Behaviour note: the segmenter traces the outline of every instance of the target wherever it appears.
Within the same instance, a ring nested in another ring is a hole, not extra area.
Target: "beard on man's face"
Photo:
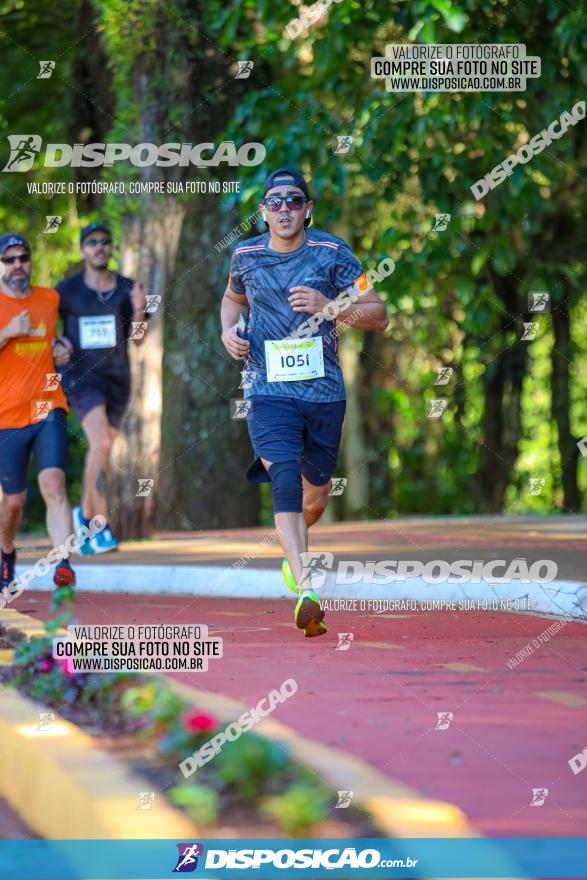
[[[95,269],[106,269],[108,265],[109,259],[109,255],[104,252],[99,252],[92,254],[89,260],[91,266]]]
[[[7,272],[4,278],[5,283],[11,288],[17,290],[21,290],[26,289],[29,285],[31,273],[20,269],[14,269],[10,272]]]

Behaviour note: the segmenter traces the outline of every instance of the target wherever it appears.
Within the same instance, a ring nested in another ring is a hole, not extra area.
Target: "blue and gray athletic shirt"
[[[345,399],[344,381],[338,361],[338,347],[334,321],[324,320],[313,335],[323,337],[324,355],[324,377],[305,380],[267,383],[264,344],[266,340],[281,340],[291,335],[293,331],[311,317],[309,313],[294,312],[288,300],[291,286],[304,285],[315,289],[333,301],[340,292],[360,280],[364,282],[363,268],[346,243],[338,237],[311,229],[306,229],[304,245],[290,253],[277,252],[269,247],[269,232],[248,240],[233,252],[228,286],[237,294],[246,295],[250,306],[248,337],[250,344],[250,357],[247,368],[256,374],[251,387],[245,391],[245,397],[260,395],[291,397],[308,401],[327,402]]]

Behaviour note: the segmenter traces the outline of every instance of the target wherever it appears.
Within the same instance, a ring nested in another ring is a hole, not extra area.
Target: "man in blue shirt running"
[[[286,558],[282,569],[287,584],[299,597],[295,613],[296,624],[310,637],[326,633],[323,610],[311,588],[311,570],[303,564],[308,545],[307,529],[321,517],[325,509],[338,453],[346,403],[343,377],[338,361],[336,319],[357,329],[384,331],[388,323],[385,305],[369,284],[358,260],[343,240],[327,233],[308,229],[313,206],[306,181],[295,169],[281,167],[266,178],[260,210],[269,230],[237,247],[233,253],[230,274],[221,309],[222,341],[234,360],[246,360],[246,371],[250,377],[244,396],[252,402],[247,423],[256,458],[246,477],[253,482],[271,481],[276,526]],[[244,339],[238,322],[242,311],[249,317]]]

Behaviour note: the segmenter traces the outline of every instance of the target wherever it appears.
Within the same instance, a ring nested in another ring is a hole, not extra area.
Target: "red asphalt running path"
[[[587,746],[587,646],[584,624],[570,623],[512,670],[505,663],[552,624],[552,619],[516,614],[470,611],[368,613],[328,612],[328,635],[307,640],[293,624],[293,602],[113,594],[79,593],[75,616],[81,623],[104,624],[157,623],[205,624],[224,639],[224,657],[210,662],[207,673],[171,673],[197,687],[234,698],[249,708],[289,677],[298,681],[298,693],[276,709],[275,718],[301,734],[355,755],[392,778],[418,789],[425,796],[459,805],[479,831],[490,836],[583,835],[587,826],[587,770],[574,776],[568,761]],[[16,610],[46,618],[49,593],[29,593]],[[338,632],[354,633],[349,650],[336,650]],[[543,806],[531,806],[534,788],[549,789]],[[437,729],[439,711],[454,713],[447,729]]]

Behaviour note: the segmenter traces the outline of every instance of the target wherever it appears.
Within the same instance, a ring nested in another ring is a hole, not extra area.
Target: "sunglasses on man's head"
[[[96,238],[88,238],[82,243],[91,247],[94,247],[98,245],[107,246],[111,244],[111,239],[105,238],[98,239]]]
[[[8,265],[12,265],[17,261],[21,264],[25,264],[29,262],[31,258],[29,254],[20,255],[9,257],[2,257],[1,260],[4,264]]]
[[[296,211],[302,209],[307,200],[306,200],[304,196],[297,194],[289,194],[285,196],[272,196],[264,200],[263,203],[269,211],[276,212],[280,210],[283,203],[285,203],[286,207]]]

